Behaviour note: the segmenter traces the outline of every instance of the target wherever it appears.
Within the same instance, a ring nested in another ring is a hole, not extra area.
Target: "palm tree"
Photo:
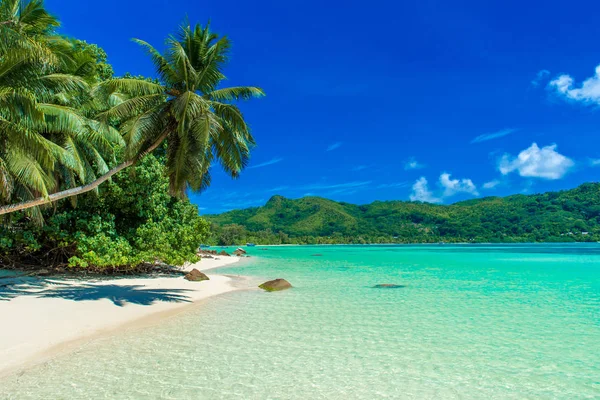
[[[133,164],[166,141],[167,145],[166,164],[172,195],[184,196],[188,188],[195,191],[202,190],[210,184],[210,167],[215,159],[219,161],[226,172],[235,178],[247,164],[251,147],[255,142],[240,110],[233,102],[263,96],[263,91],[256,87],[239,87],[219,88],[220,83],[226,78],[222,71],[228,59],[230,40],[212,33],[208,24],[204,27],[199,25],[182,27],[176,36],[171,36],[166,40],[167,48],[164,55],[144,41],[136,39],[137,43],[144,47],[154,63],[158,77],[157,82],[132,78],[111,79],[100,83],[93,91],[94,102],[107,109],[95,116],[99,126],[118,125],[126,143],[123,162],[89,183],[46,196],[16,204],[0,207],[0,215],[37,206],[80,194],[94,189],[113,175]]]
[[[96,61],[76,46],[75,42],[53,34],[53,29],[59,25],[58,20],[46,11],[41,0],[24,1],[12,0],[0,0],[0,202],[5,203],[18,199],[25,200],[41,196],[45,197],[56,188],[73,183],[88,181],[107,171],[106,160],[114,159],[114,146],[124,142],[118,132],[87,118],[78,111],[81,101],[87,101],[89,66]],[[40,217],[35,208],[32,215]]]

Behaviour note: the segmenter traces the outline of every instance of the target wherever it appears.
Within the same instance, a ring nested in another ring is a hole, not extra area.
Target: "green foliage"
[[[105,52],[95,45],[57,35],[54,30],[59,26],[58,20],[46,11],[42,0],[19,1],[15,0],[0,0],[0,205],[8,204],[48,195],[58,189],[89,182],[107,171],[107,164],[115,159],[115,148],[123,143],[123,139],[113,127],[103,125],[91,118],[98,111],[91,95],[91,86],[112,76],[112,68],[107,62]],[[34,214],[39,218],[39,210],[33,209]]]
[[[151,154],[131,170],[121,172],[96,195],[90,194],[80,197],[76,209],[66,202],[54,212],[45,211],[45,225],[39,226],[22,214],[18,214],[13,224],[0,230],[0,259],[4,267],[36,265],[53,266],[66,266],[77,269],[82,268],[92,271],[120,271],[135,270],[141,266],[158,261],[174,265],[197,260],[196,252],[199,246],[208,236],[209,224],[199,217],[197,207],[184,200],[173,198],[167,192],[168,182],[162,161]]]
[[[230,176],[237,177],[247,164],[251,148],[255,143],[241,111],[234,102],[262,96],[264,91],[256,87],[221,87],[231,45],[227,37],[217,35],[208,27],[186,25],[166,40],[167,50],[162,54],[146,42],[135,39],[147,52],[155,66],[158,80],[127,76],[115,79],[105,52],[96,45],[58,35],[59,20],[45,9],[43,0],[0,0],[0,214],[31,208],[41,221],[40,211],[36,207],[44,203],[92,190],[107,177],[141,159],[164,142],[168,143],[164,160],[171,194],[184,198],[188,189],[198,191],[207,188],[211,180],[209,168],[217,160]]]
[[[167,50],[162,54],[149,44],[139,39],[134,40],[147,51],[155,67],[158,79],[153,81],[127,76],[102,82],[94,91],[97,98],[105,104],[111,105],[96,117],[101,121],[111,122],[116,121],[126,142],[126,158],[134,159],[144,155],[144,150],[154,143],[166,140],[168,144],[165,161],[170,182],[169,189],[172,194],[183,197],[188,189],[198,191],[206,188],[211,182],[209,167],[217,160],[230,176],[237,177],[248,161],[251,148],[254,144],[254,139],[241,111],[233,102],[265,95],[258,87],[240,87],[220,88],[221,83],[226,79],[223,70],[228,60],[230,43],[227,37],[221,37],[210,30],[209,26],[195,26],[185,25],[180,28],[179,32],[166,40]]]
[[[467,201],[445,206],[425,203],[396,201],[378,202],[360,206],[314,197],[308,197],[294,200],[275,195],[262,207],[231,211],[220,215],[206,216],[213,226],[212,243],[227,245],[253,242],[261,244],[302,243],[434,243],[441,241],[450,242],[490,242],[599,241],[600,235],[600,184],[590,183],[568,191],[531,195],[516,195],[503,198],[491,197]]]
[[[0,0],[0,215],[25,208],[1,221],[8,224],[0,227],[0,267],[68,267],[95,271],[132,270],[158,262],[177,264],[196,260],[197,247],[208,236],[208,223],[198,216],[198,210],[185,199],[186,189],[201,190],[210,184],[209,167],[217,160],[231,176],[237,177],[247,163],[254,140],[241,112],[234,102],[264,95],[257,87],[221,88],[230,47],[229,40],[210,31],[209,26],[183,26],[178,34],[167,38],[167,51],[162,55],[146,42],[135,40],[148,51],[156,67],[158,79],[128,75],[117,79],[103,49],[87,42],[58,35],[59,20],[45,9],[43,0]],[[90,191],[86,194],[39,210],[38,204]],[[133,164],[138,165],[129,172],[121,172],[98,189],[97,185],[113,174]],[[150,154],[160,145],[159,158]]]
[[[90,78],[95,81],[98,82],[104,81],[113,78],[114,72],[112,65],[108,63],[108,58],[106,52],[100,47],[95,44],[89,44],[85,41],[81,40],[73,40],[76,52],[81,52],[83,56],[87,57],[91,62],[88,69],[85,70]]]

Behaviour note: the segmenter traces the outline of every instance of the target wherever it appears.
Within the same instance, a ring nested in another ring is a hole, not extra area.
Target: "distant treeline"
[[[600,241],[600,183],[588,183],[571,190],[531,195],[514,195],[506,197],[489,197],[461,202],[450,205],[436,205],[427,203],[395,201],[376,202],[366,205],[357,205],[315,197],[288,199],[281,196],[273,196],[264,206],[205,216],[212,224],[212,243],[222,245],[239,244],[249,242],[264,244],[413,243],[460,242],[585,242]]]

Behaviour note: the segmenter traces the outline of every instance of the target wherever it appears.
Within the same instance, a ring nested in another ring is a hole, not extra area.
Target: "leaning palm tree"
[[[132,78],[113,79],[100,83],[93,91],[94,100],[100,108],[108,108],[94,117],[101,126],[118,125],[125,141],[124,161],[93,181],[83,185],[21,203],[0,207],[0,215],[37,206],[90,191],[96,188],[115,174],[132,165],[167,141],[166,166],[172,195],[185,196],[187,188],[196,191],[206,188],[210,183],[210,167],[217,159],[226,172],[235,179],[247,164],[254,140],[241,112],[234,102],[264,95],[263,91],[256,87],[237,87],[221,88],[220,84],[225,78],[223,68],[228,60],[230,41],[211,32],[208,24],[204,27],[199,25],[182,27],[176,36],[170,36],[166,41],[167,49],[163,54],[142,40],[134,40],[146,49],[155,66],[158,78],[156,82]]]
[[[116,129],[91,119],[81,112],[82,104],[89,102],[90,84],[96,84],[90,78],[90,69],[97,61],[76,42],[54,34],[54,29],[59,25],[58,20],[46,11],[42,0],[21,1],[17,0],[0,0],[0,204],[39,198],[47,198],[50,193],[62,187],[68,187],[91,181],[108,171],[107,163],[114,159],[116,147],[125,143]],[[37,209],[27,207],[33,217],[42,218]]]

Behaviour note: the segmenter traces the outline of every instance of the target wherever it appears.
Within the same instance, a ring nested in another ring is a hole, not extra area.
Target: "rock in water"
[[[310,256],[316,257],[320,257],[324,255],[319,253],[318,253],[317,254],[313,254]]]
[[[264,290],[270,292],[283,290],[291,288],[292,286],[288,281],[284,279],[278,278],[279,279],[272,280],[259,285],[259,289],[260,288]]]
[[[242,254],[246,254],[246,251],[242,248],[237,248],[235,252],[241,253]]]
[[[230,254],[229,254],[224,250],[223,250],[217,255],[224,256],[230,256]]]
[[[184,276],[185,279],[189,281],[200,281],[209,280],[209,277],[207,276],[203,273],[196,269],[194,269]]]
[[[375,288],[388,289],[399,288],[403,288],[407,287],[405,285],[391,284],[378,284],[372,287]]]

